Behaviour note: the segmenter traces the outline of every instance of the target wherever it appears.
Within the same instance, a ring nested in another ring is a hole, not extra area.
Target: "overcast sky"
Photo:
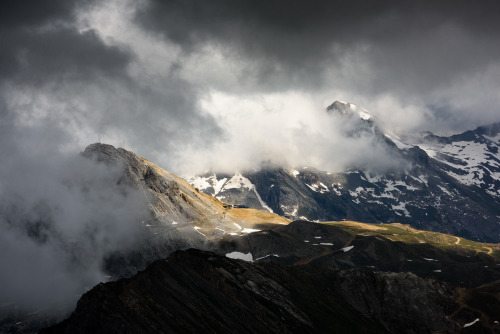
[[[335,100],[351,101],[367,109],[395,133],[405,134],[428,130],[441,134],[455,133],[500,120],[500,6],[497,1],[346,1],[250,0],[130,1],[124,0],[82,1],[67,0],[39,1],[17,0],[4,2],[0,17],[0,108],[1,126],[9,131],[3,134],[4,147],[23,147],[29,152],[50,149],[60,152],[80,152],[87,145],[98,140],[131,150],[176,173],[183,175],[208,169],[253,167],[263,161],[274,160],[286,163],[341,168],[330,161],[346,159],[341,137],[331,135],[339,126],[324,118],[324,108]]]

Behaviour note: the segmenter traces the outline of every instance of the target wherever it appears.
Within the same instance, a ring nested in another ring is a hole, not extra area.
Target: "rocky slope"
[[[147,198],[151,215],[142,222],[147,236],[143,247],[135,250],[132,254],[112,254],[107,263],[107,270],[114,276],[128,276],[155,260],[165,257],[173,251],[193,247],[204,249],[213,249],[212,243],[216,242],[226,234],[232,234],[237,235],[252,232],[254,224],[264,222],[271,223],[288,224],[287,220],[274,214],[253,210],[246,210],[235,208],[230,208],[224,203],[199,191],[180,178],[164,170],[143,158],[123,149],[104,144],[94,144],[87,147],[83,155],[96,161],[108,164],[120,164],[123,168],[123,176],[120,181],[142,191]]]
[[[339,271],[313,266],[285,266],[274,263],[253,264],[198,250],[178,251],[165,260],[155,262],[144,271],[132,278],[98,285],[82,297],[70,318],[57,325],[42,331],[41,333],[248,333],[293,333],[302,332],[329,333],[333,332],[366,333],[435,333],[499,332],[498,317],[500,310],[497,295],[499,282],[472,290],[458,289],[433,279],[423,279],[409,273],[376,273],[361,269]],[[495,303],[484,303],[493,299]]]
[[[488,242],[500,242],[500,123],[495,124],[449,137],[439,137],[428,133],[418,138],[399,138],[380,128],[376,119],[360,107],[344,102],[337,101],[327,108],[329,113],[341,114],[356,125],[347,135],[356,137],[365,134],[372,140],[384,145],[393,158],[401,162],[401,168],[380,172],[370,171],[355,165],[352,169],[339,173],[318,170],[310,167],[274,168],[228,175],[214,173],[188,178],[189,182],[202,191],[228,202],[271,211],[291,219],[302,219],[326,221],[343,219],[377,223],[384,222],[396,222],[408,224],[416,228],[432,230]]]

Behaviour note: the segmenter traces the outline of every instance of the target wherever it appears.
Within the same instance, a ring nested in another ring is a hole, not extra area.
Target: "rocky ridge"
[[[445,283],[432,279],[424,279],[408,273],[385,273],[356,269],[341,271],[312,266],[285,266],[275,263],[265,263],[253,264],[198,250],[188,250],[175,253],[167,259],[156,262],[133,278],[98,285],[82,297],[70,318],[57,325],[42,331],[42,333],[196,333],[201,331],[211,333],[293,333],[306,331],[320,333],[342,332],[359,333],[432,333],[498,332],[500,328],[495,317],[499,315],[498,303],[481,306],[480,302],[492,297],[492,285],[474,290],[457,289]],[[493,291],[498,291],[498,283]]]
[[[146,241],[143,247],[134,251],[133,254],[113,254],[108,261],[108,271],[115,277],[131,275],[153,261],[168,256],[172,251],[194,247],[201,249],[212,249],[214,244],[227,233],[236,235],[248,233],[253,230],[254,224],[262,222],[288,224],[287,220],[276,215],[255,210],[243,210],[235,208],[229,208],[227,204],[201,192],[182,179],[164,170],[145,159],[123,149],[104,144],[94,144],[87,147],[83,155],[98,162],[109,164],[120,164],[123,168],[123,178],[118,182],[123,182],[143,192],[147,199],[150,210],[150,217],[145,219],[142,224],[147,234]]]

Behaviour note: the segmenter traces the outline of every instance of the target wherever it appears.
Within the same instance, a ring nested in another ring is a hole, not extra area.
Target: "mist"
[[[118,182],[122,174],[122,166],[108,166],[94,162],[76,153],[62,153],[56,146],[33,150],[25,145],[3,140],[0,144],[4,158],[0,168],[0,265],[2,272],[0,279],[0,304],[6,307],[16,307],[20,310],[43,313],[52,316],[61,316],[72,310],[81,295],[99,282],[106,282],[109,278],[104,270],[104,260],[114,252],[131,250],[141,242],[144,235],[140,222],[148,217],[147,202],[142,193]]]
[[[352,117],[326,113],[326,106],[312,97],[297,93],[289,93],[263,97],[250,96],[246,97],[221,94],[213,94],[200,104],[214,118],[224,131],[224,140],[213,144],[211,150],[197,149],[187,150],[180,159],[187,162],[178,168],[189,175],[210,171],[230,173],[236,171],[256,170],[267,166],[290,167],[312,167],[333,172],[340,172],[350,168],[360,168],[380,172],[390,169],[402,169],[407,167],[374,133],[362,132],[352,135],[359,128],[363,126],[363,121],[354,113]],[[382,129],[384,124],[380,123],[376,125]]]

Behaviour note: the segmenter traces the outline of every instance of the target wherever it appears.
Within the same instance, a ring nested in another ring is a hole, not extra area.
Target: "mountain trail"
[[[490,255],[493,253],[493,249],[491,247],[487,247],[483,246],[483,248],[488,249],[488,250],[487,254]]]

